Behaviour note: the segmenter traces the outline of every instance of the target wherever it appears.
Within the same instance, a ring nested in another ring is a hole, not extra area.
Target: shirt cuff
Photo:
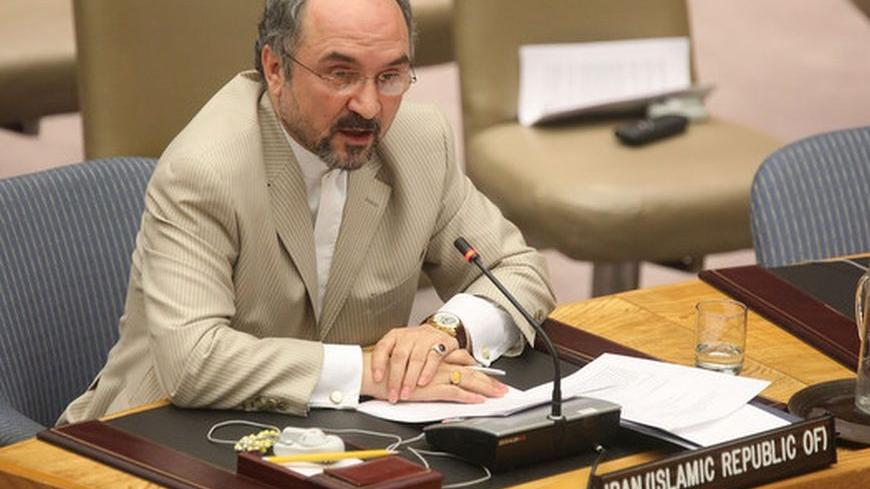
[[[324,344],[323,364],[321,369],[320,376],[309,400],[309,407],[318,408],[347,409],[354,409],[358,406],[362,379],[363,363],[362,349],[356,345],[346,345]]]
[[[488,366],[506,352],[523,340],[519,330],[508,313],[490,301],[480,297],[465,293],[461,293],[454,296],[440,308],[440,311],[450,312],[460,318],[471,342],[472,350],[472,355],[481,365]]]

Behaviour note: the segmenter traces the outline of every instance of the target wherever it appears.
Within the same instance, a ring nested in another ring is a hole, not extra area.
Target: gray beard
[[[330,135],[319,140],[310,150],[320,158],[331,169],[339,169],[352,171],[360,168],[372,159],[376,148],[379,142],[376,133],[374,143],[369,147],[346,145],[347,159],[343,160],[332,147],[330,142],[336,131],[332,131]]]
[[[307,149],[319,157],[330,169],[355,170],[360,168],[372,159],[380,140],[380,124],[377,120],[367,121],[357,114],[348,114],[341,118],[331,127],[328,135],[317,141],[310,141],[301,134],[296,132],[290,123],[290,119],[284,112],[284,105],[280,99],[277,104],[277,110],[280,121],[286,131],[290,134]],[[360,126],[372,130],[374,139],[370,147],[346,145],[347,161],[343,161],[330,144],[331,139],[338,133],[342,126]]]

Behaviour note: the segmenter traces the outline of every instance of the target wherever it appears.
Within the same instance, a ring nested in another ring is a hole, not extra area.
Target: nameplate
[[[830,415],[794,424],[774,430],[705,448],[680,453],[670,457],[641,465],[601,475],[592,476],[592,487],[596,489],[736,489],[754,486],[823,468],[837,462],[835,442],[834,419]]]

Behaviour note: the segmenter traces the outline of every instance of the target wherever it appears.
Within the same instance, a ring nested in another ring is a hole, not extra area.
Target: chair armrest
[[[12,444],[18,441],[35,436],[38,432],[47,428],[29,418],[14,408],[5,400],[0,397],[0,447]]]

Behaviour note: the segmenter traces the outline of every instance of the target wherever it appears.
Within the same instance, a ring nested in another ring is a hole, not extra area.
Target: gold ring
[[[454,385],[459,385],[462,379],[462,375],[460,371],[459,370],[455,370],[450,373],[450,377],[449,379],[451,384]]]
[[[432,346],[431,349],[433,351],[440,356],[442,356],[446,353],[447,349],[447,347],[443,344],[439,343]]]

